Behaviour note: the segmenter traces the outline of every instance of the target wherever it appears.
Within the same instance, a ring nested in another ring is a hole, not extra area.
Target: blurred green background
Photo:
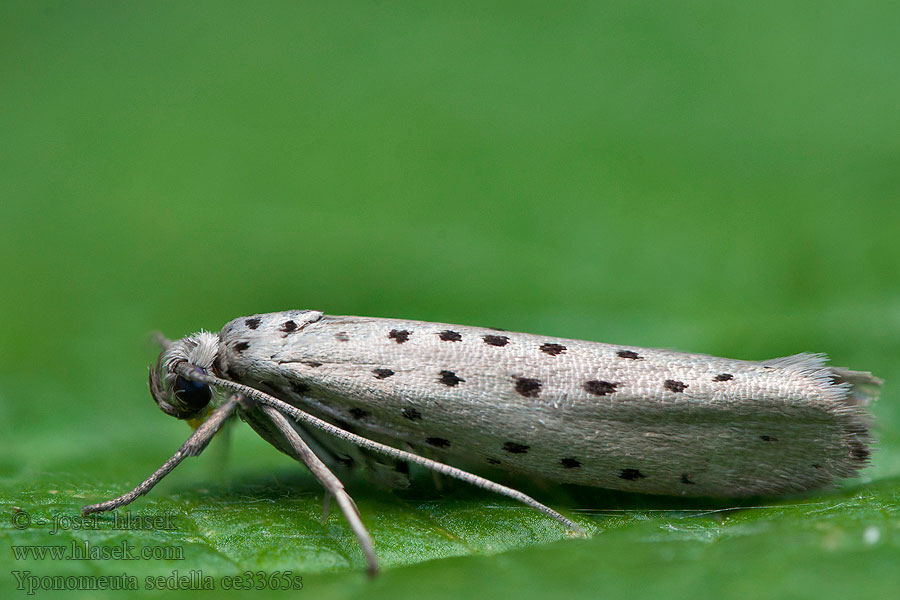
[[[900,261],[900,6],[893,2],[600,2],[588,3],[3,2],[0,23],[0,308],[0,532],[3,596],[19,597],[14,571],[45,575],[164,575],[196,569],[216,578],[249,570],[294,570],[314,597],[454,597],[486,593],[541,597],[560,593],[635,598],[888,596],[900,589],[900,407]],[[156,409],[147,392],[147,367],[157,354],[146,338],[155,328],[175,337],[203,328],[215,331],[235,316],[291,308],[483,325],[544,334],[759,359],[805,351],[827,351],[835,364],[872,371],[888,382],[875,412],[880,444],[865,477],[808,497],[754,502],[759,508],[571,490],[533,488],[533,492],[596,533],[589,540],[569,540],[556,524],[502,499],[457,485],[436,490],[424,472],[407,491],[381,491],[343,474],[375,539],[386,572],[374,583],[364,579],[362,556],[340,514],[321,522],[321,492],[309,476],[242,426],[234,427],[228,458],[222,443],[185,464],[131,509],[134,514],[175,514],[178,531],[50,531],[40,523],[130,489],[174,451],[190,430]],[[12,544],[176,544],[188,554],[183,561],[75,561],[16,559]],[[30,514],[32,527],[15,528],[16,509]]]

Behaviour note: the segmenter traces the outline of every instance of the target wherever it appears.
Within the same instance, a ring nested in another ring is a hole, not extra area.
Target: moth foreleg
[[[206,447],[217,432],[234,412],[240,402],[236,397],[231,396],[205,420],[173,455],[149,477],[130,492],[109,501],[83,507],[82,514],[86,514],[107,511],[129,504],[140,496],[149,492],[154,486],[177,466],[184,458],[199,455]]]
[[[372,539],[361,520],[357,506],[344,488],[341,482],[315,454],[297,432],[289,421],[276,409],[267,405],[260,405],[262,410],[278,429],[292,448],[316,478],[336,500],[356,537],[363,551],[367,561],[369,575],[377,574],[378,567],[373,545]]]

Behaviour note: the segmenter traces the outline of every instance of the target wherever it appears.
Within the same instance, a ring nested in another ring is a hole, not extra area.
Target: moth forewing
[[[759,362],[556,338],[473,327],[394,319],[326,316],[316,311],[290,311],[235,319],[221,330],[219,360],[226,375],[239,382],[262,381],[278,397],[332,422],[341,423],[355,431],[491,466],[557,481],[646,493],[721,497],[802,492],[855,474],[868,458],[868,416],[864,406],[872,392],[861,393],[863,383],[878,384],[869,374],[826,368],[824,356],[806,354]]]

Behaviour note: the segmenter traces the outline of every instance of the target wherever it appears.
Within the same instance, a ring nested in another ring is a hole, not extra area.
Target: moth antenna
[[[160,347],[163,351],[167,350],[172,345],[173,341],[166,337],[165,335],[158,331],[153,331],[150,336],[151,340]]]
[[[377,574],[378,567],[372,539],[361,520],[356,504],[345,490],[341,482],[315,454],[303,440],[290,423],[280,412],[273,407],[265,404],[261,408],[266,415],[280,431],[295,452],[316,478],[326,488],[326,494],[334,497],[356,537],[365,555],[368,565],[368,572],[371,577]]]
[[[215,434],[228,419],[235,410],[239,401],[231,396],[225,403],[214,411],[192,434],[176,452],[148,478],[129,492],[109,501],[83,507],[82,514],[87,514],[112,510],[129,504],[139,497],[147,493],[185,458],[199,455],[206,447]]]
[[[506,496],[530,507],[556,520],[568,528],[580,534],[585,535],[584,529],[556,511],[521,492],[458,468],[377,442],[345,430],[301,410],[277,398],[249,386],[207,374],[192,371],[183,363],[174,368],[178,374],[185,378],[227,389],[253,399],[280,412],[361,447],[398,459],[418,464],[437,472],[463,481],[491,492]]]

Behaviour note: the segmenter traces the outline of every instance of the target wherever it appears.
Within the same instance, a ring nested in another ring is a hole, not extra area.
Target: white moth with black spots
[[[371,573],[377,568],[372,543],[349,496],[318,454],[333,463],[369,462],[375,454],[391,459],[393,474],[405,474],[408,461],[516,499],[579,531],[578,525],[522,493],[422,454],[569,483],[654,494],[720,497],[791,494],[827,486],[839,478],[852,477],[868,462],[870,451],[868,403],[876,397],[881,381],[867,373],[826,366],[824,355],[804,354],[757,362],[410,320],[325,315],[320,311],[296,310],[238,318],[226,324],[218,335],[202,332],[174,342],[162,340],[164,349],[150,379],[152,395],[163,412],[201,425],[176,454],[139,487],[117,499],[83,508],[86,513],[117,508],[144,494],[185,457],[198,454],[234,411],[270,443],[305,464],[337,500],[364,549]],[[349,444],[362,450],[344,452]]]

